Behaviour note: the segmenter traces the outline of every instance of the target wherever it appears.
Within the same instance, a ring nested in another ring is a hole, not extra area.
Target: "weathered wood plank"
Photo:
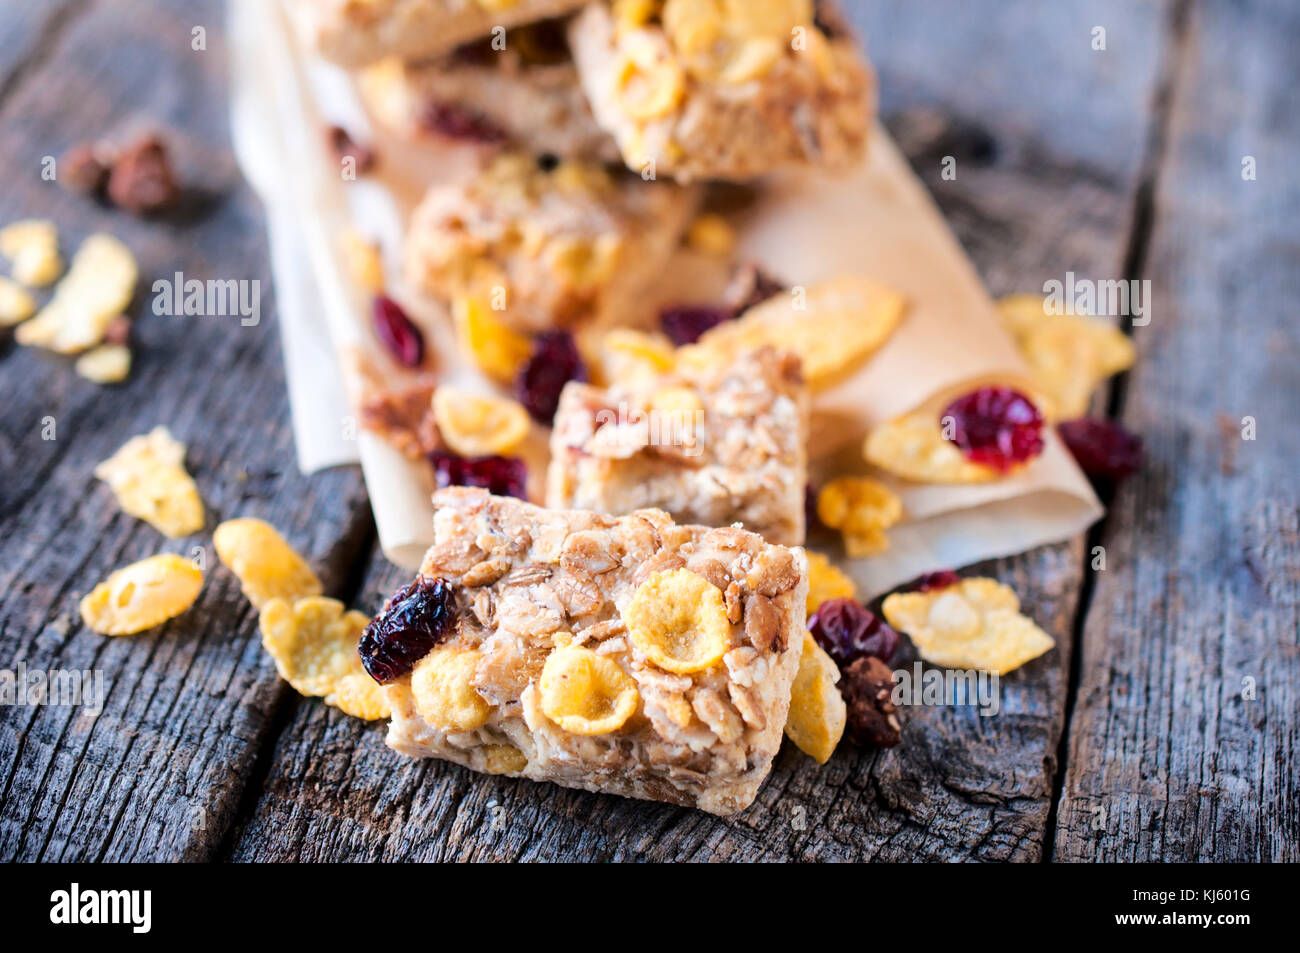
[[[260,647],[253,614],[210,550],[210,527],[223,517],[257,514],[274,522],[313,559],[331,588],[343,584],[357,552],[369,550],[370,520],[360,476],[351,468],[308,480],[297,474],[271,296],[265,292],[260,325],[241,328],[238,317],[154,317],[147,292],[153,280],[181,270],[187,277],[269,281],[263,222],[257,204],[234,170],[228,142],[220,4],[212,0],[185,5],[124,0],[89,6],[72,20],[0,105],[5,147],[0,153],[0,223],[38,214],[59,224],[67,254],[92,230],[112,231],[133,249],[141,264],[142,293],[130,312],[136,317],[137,365],[128,384],[106,390],[74,376],[70,362],[5,343],[0,366],[5,412],[0,418],[0,520],[0,666],[102,671],[107,696],[103,712],[92,718],[74,706],[0,708],[0,858],[149,860],[210,856],[234,816],[240,792],[277,708],[289,693]],[[108,133],[142,116],[164,125],[179,151],[186,176],[204,192],[166,220],[143,221],[93,205],[40,179],[41,159],[84,137]],[[93,466],[131,436],[163,423],[190,444],[189,463],[209,508],[209,528],[191,539],[171,541],[119,511],[107,487],[90,477]],[[76,602],[96,582],[121,564],[161,551],[189,553],[192,546],[208,546],[209,577],[196,608],[154,633],[112,640],[89,632],[80,623]],[[209,31],[206,53],[191,50],[191,29],[199,24]],[[41,439],[45,418],[55,421],[56,440]]]
[[[1126,391],[1122,420],[1147,440],[1149,464],[1120,494],[1104,537],[1109,569],[1100,574],[1083,638],[1081,676],[1053,856],[1067,860],[1300,860],[1300,615],[1300,503],[1293,466],[1300,449],[1294,406],[1300,387],[1300,337],[1293,306],[1300,297],[1300,247],[1296,243],[1300,182],[1293,167],[1300,140],[1300,116],[1294,108],[1300,14],[1292,3],[1207,1],[1193,4],[1174,90],[1166,153],[1157,186],[1150,267],[1156,309],[1149,325],[1134,332],[1142,355]],[[1259,177],[1243,180],[1243,157],[1256,157]],[[1243,419],[1257,422],[1258,440],[1242,440]]]
[[[1059,640],[1060,649],[1003,681],[1000,716],[980,719],[968,709],[920,708],[907,711],[903,745],[886,753],[862,752],[847,745],[820,771],[788,744],[754,807],[737,817],[722,820],[686,810],[483,776],[437,762],[408,762],[384,749],[382,727],[364,727],[314,703],[302,703],[278,744],[258,803],[234,842],[234,859],[402,859],[741,860],[774,859],[1039,859],[1044,849],[1069,668],[1070,642],[1082,569],[1081,540],[982,567],[1022,592],[1027,609]],[[1067,270],[1114,276],[1125,254],[1156,72],[1152,53],[1161,49],[1164,22],[1144,10],[1126,17],[1118,4],[1106,7],[1127,29],[1131,46],[1106,68],[1113,100],[1099,111],[1116,148],[1080,157],[1046,125],[1017,119],[1027,99],[1049,119],[1070,107],[1083,81],[1071,71],[1094,71],[1087,33],[1039,22],[1030,31],[1042,45],[1025,51],[1022,30],[971,32],[975,24],[1004,16],[1005,3],[949,4],[943,10],[874,2],[855,11],[867,25],[893,128],[996,292],[1032,289]],[[1032,56],[1042,78],[1029,88],[1008,85],[980,100],[966,100],[966,77],[1017,56]],[[358,604],[372,611],[403,577],[380,559],[372,566]],[[936,23],[947,31],[940,46],[891,42],[891,33],[930,31]],[[1052,16],[1039,5],[1015,4],[1006,24]],[[907,99],[908,76],[932,76],[935,94]],[[940,179],[940,159],[957,156],[957,180]]]

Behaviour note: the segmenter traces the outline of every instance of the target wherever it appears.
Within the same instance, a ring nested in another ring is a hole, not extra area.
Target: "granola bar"
[[[751,0],[616,0],[612,7],[593,3],[572,21],[569,43],[597,122],[613,134],[628,166],[685,181],[707,178],[745,180],[790,166],[845,167],[862,155],[874,107],[874,79],[853,38],[830,14],[834,6],[802,0],[757,3]]]
[[[742,810],[752,802],[780,745],[803,640],[808,564],[803,550],[773,546],[743,529],[677,525],[662,511],[645,510],[618,519],[587,512],[548,510],[474,489],[451,488],[435,493],[435,543],[426,556],[416,584],[442,596],[438,643],[403,673],[378,657],[393,623],[423,625],[396,596],[361,641],[368,670],[386,677],[385,693],[393,714],[386,742],[403,755],[448,759],[479,771],[550,781],[570,787],[692,806],[720,815]]]
[[[644,507],[659,507],[684,522],[721,526],[737,523],[775,543],[796,546],[804,541],[809,401],[796,357],[768,348],[741,354],[723,366],[681,368],[658,375],[601,388],[574,382],[565,387],[555,419],[547,484],[547,505],[621,514]]]
[[[618,321],[637,309],[637,297],[658,274],[678,242],[698,198],[697,191],[608,171],[597,163],[507,152],[497,157],[469,183],[433,187],[413,214],[405,249],[405,266],[410,283],[439,299],[468,298],[492,307],[498,320],[512,330],[528,332]]]
[[[361,67],[389,56],[412,60],[441,55],[463,44],[489,34],[497,27],[508,28],[535,20],[563,15],[581,7],[587,0],[291,0],[292,12],[307,40],[322,56],[349,68]]]

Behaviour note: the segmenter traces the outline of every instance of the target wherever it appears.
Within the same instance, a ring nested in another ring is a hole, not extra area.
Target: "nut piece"
[[[636,591],[622,615],[632,642],[652,664],[666,671],[678,674],[688,674],[706,669],[718,663],[730,647],[730,626],[722,592],[702,577],[684,568],[653,573]]]
[[[150,133],[120,149],[112,165],[107,184],[107,196],[118,207],[135,214],[146,215],[162,211],[173,206],[179,197],[180,191],[173,174],[166,145],[158,135]]]
[[[892,747],[901,741],[901,729],[896,706],[892,703],[893,674],[886,664],[871,655],[859,659],[844,671],[841,691],[847,707],[847,727],[850,738],[857,744],[881,747]]]
[[[147,558],[116,571],[80,601],[81,616],[88,627],[101,634],[116,636],[136,634],[158,625],[185,612],[196,600],[202,586],[202,573],[191,562],[176,554],[164,554]]]
[[[538,683],[542,712],[566,731],[580,735],[597,735],[615,731],[625,723],[637,709],[639,697],[635,681],[612,660],[591,650],[572,646],[563,646],[556,649],[548,656]]]
[[[841,674],[832,659],[820,648],[810,634],[805,634],[799,667],[792,688],[791,703],[784,733],[803,751],[821,764],[828,762],[844,732],[847,718],[847,705],[836,686]]]
[[[69,190],[91,196],[99,195],[104,189],[107,183],[111,164],[111,157],[103,145],[91,142],[84,142],[73,145],[58,161],[58,182]]]

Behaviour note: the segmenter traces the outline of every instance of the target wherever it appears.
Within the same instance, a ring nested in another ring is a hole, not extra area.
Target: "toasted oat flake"
[[[31,294],[18,282],[8,277],[0,276],[0,327],[6,327],[21,323],[29,318],[35,313],[36,303]]]
[[[888,487],[878,481],[866,477],[846,476],[832,480],[823,487],[818,496],[817,507],[819,520],[827,526],[841,531],[847,554],[855,558],[877,555],[889,549],[889,540],[884,531],[898,522],[902,515],[901,499]]]
[[[938,413],[923,410],[907,414],[878,426],[869,434],[864,447],[864,459],[883,470],[913,482],[940,484],[974,484],[994,481],[1005,475],[992,467],[968,460],[956,444],[944,438]],[[1008,474],[1023,469],[1023,463],[1008,468]]]
[[[202,573],[189,561],[176,554],[163,554],[147,558],[116,571],[81,600],[80,611],[85,624],[97,633],[114,636],[132,635],[154,627],[181,614],[194,604],[202,587]]]
[[[175,439],[166,427],[159,426],[146,435],[135,436],[93,470],[94,476],[108,484],[124,512],[147,522],[168,537],[186,536],[201,530],[204,524],[204,508],[196,485],[184,468],[185,446]]]
[[[74,368],[77,374],[91,381],[102,384],[110,384],[122,382],[129,376],[132,357],[129,347],[118,344],[105,344],[96,347],[79,356],[75,363]]]
[[[991,578],[965,578],[954,585],[920,592],[893,593],[884,600],[883,611],[890,625],[909,634],[922,658],[935,664],[953,668],[982,670],[1005,674],[1052,649],[1055,641],[1022,613],[1017,595],[1009,587]]]
[[[0,229],[0,253],[10,259],[13,278],[26,287],[43,287],[53,282],[62,271],[63,264],[58,252],[58,231],[52,222],[45,220],[23,220]]]
[[[87,238],[74,257],[70,269],[58,284],[50,301],[30,320],[19,326],[15,333],[15,340],[22,345],[43,347],[64,354],[77,353],[99,344],[113,321],[127,308],[134,293],[138,275],[137,265],[129,249],[114,237],[100,233]]]
[[[844,732],[847,718],[847,707],[836,685],[841,676],[834,662],[817,644],[810,634],[805,633],[799,667],[792,688],[790,707],[784,733],[803,751],[822,765],[829,760]]]
[[[722,591],[702,577],[686,568],[654,572],[636,591],[622,615],[632,642],[652,664],[668,672],[688,674],[706,669],[718,663],[729,649],[730,625]]]
[[[245,596],[259,611],[275,598],[295,601],[318,595],[322,592],[322,584],[309,565],[270,524],[255,518],[238,518],[222,522],[214,532],[213,541],[219,558],[238,578]]]
[[[542,712],[567,732],[580,735],[596,735],[609,733],[621,727],[636,711],[639,699],[635,681],[612,660],[591,650],[574,646],[560,646],[547,657],[538,685]]]
[[[529,433],[530,421],[526,409],[519,403],[511,399],[476,393],[463,388],[443,385],[436,390],[432,399],[434,418],[443,439],[455,453],[468,457],[508,454],[519,446]]]

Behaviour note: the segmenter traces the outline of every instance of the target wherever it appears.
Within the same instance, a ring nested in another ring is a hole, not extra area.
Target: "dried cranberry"
[[[849,598],[825,600],[807,621],[808,629],[818,643],[836,662],[842,670],[860,658],[868,656],[887,662],[895,653],[901,640],[899,634],[881,619],[856,600]]]
[[[961,577],[953,570],[940,570],[921,575],[900,588],[900,591],[909,592],[927,592],[938,589],[948,588],[961,582]]]
[[[372,316],[376,334],[395,360],[408,367],[418,367],[422,363],[424,352],[424,342],[423,335],[398,304],[386,295],[379,294],[374,299]]]
[[[421,577],[393,594],[383,611],[366,626],[360,639],[359,652],[364,667],[374,680],[383,684],[409,673],[416,663],[452,632],[456,621],[456,604],[453,589],[444,579]]]
[[[968,460],[1005,472],[1015,465],[1030,460],[1041,453],[1044,445],[1041,432],[1045,421],[1042,414],[1029,398],[1014,389],[1003,387],[983,387],[960,397],[947,406],[940,419],[946,430],[951,419],[952,434],[949,439],[959,447]]]
[[[108,198],[119,208],[136,214],[145,215],[162,211],[174,205],[180,196],[180,189],[174,176],[166,144],[156,135],[146,134],[120,150],[113,161],[106,185]]]
[[[570,380],[587,381],[587,370],[572,335],[564,330],[539,334],[535,337],[533,353],[521,368],[515,382],[515,395],[536,421],[548,426],[552,423],[562,389]]]
[[[1143,458],[1143,444],[1141,438],[1108,421],[1084,418],[1060,423],[1058,430],[1067,447],[1086,474],[1095,482],[1116,483],[1140,470]]]
[[[734,318],[736,313],[727,308],[702,305],[685,305],[666,308],[660,312],[660,323],[664,332],[676,346],[680,346],[694,343],[710,329]]]
[[[374,150],[355,141],[345,128],[338,126],[332,126],[328,128],[327,136],[330,146],[338,159],[352,158],[356,174],[365,174],[373,168],[376,158]]]
[[[505,132],[481,114],[454,103],[435,101],[428,104],[421,113],[419,122],[425,128],[447,138],[493,144],[502,142],[507,138]]]
[[[484,488],[494,495],[526,499],[527,468],[523,460],[502,456],[489,456],[466,458],[447,451],[437,450],[428,455],[433,466],[438,487],[465,486]]]

